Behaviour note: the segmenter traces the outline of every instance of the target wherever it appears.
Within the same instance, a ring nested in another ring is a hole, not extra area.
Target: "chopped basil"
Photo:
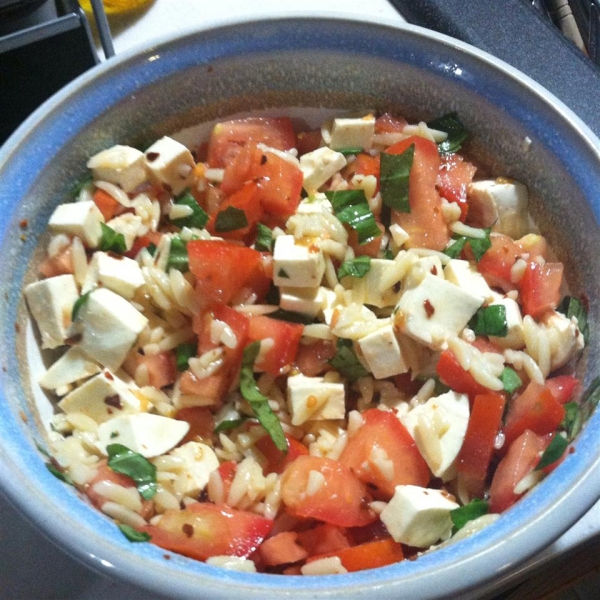
[[[239,419],[222,420],[214,429],[214,433],[217,434],[221,432],[228,431],[236,428],[243,424],[247,419],[243,418],[237,418]]]
[[[264,251],[271,252],[273,248],[273,239],[272,230],[268,227],[261,223],[257,223],[257,237],[255,243],[255,249]]]
[[[382,200],[385,205],[400,212],[410,213],[409,194],[409,177],[413,162],[414,156],[414,143],[401,154],[393,154],[381,153],[380,188]]]
[[[370,209],[363,190],[341,190],[343,191],[325,192],[326,196],[332,204],[336,216],[342,223],[346,223],[357,232],[359,244],[365,244],[381,236],[381,232]]]
[[[269,318],[296,323],[305,324],[311,324],[315,321],[313,318],[301,313],[290,311],[283,309],[279,309],[267,315]]]
[[[156,474],[156,467],[140,454],[134,452],[122,444],[108,444],[106,450],[109,458],[108,465],[113,471],[123,474],[131,478],[135,483],[138,490],[142,497],[148,500],[152,498],[156,493],[157,489]]]
[[[146,249],[150,255],[150,256],[154,257],[155,253],[156,253],[157,247],[154,243],[150,243],[146,248]]]
[[[218,212],[215,223],[215,231],[221,233],[241,229],[248,226],[248,222],[244,211],[229,205],[224,211]]]
[[[337,149],[336,151],[346,156],[349,155],[353,155],[361,153],[364,149],[360,147],[348,147],[350,148]]]
[[[444,250],[444,254],[448,255],[450,258],[455,259],[459,257],[467,241],[467,237],[461,236],[452,239],[456,240],[449,246]]]
[[[88,186],[93,182],[93,176],[90,171],[83,176],[77,182],[73,184],[67,195],[69,200],[73,201],[77,199],[82,190]]]
[[[289,279],[290,277],[286,271],[282,268],[280,268],[277,274],[279,278],[285,278]]]
[[[197,344],[193,342],[189,342],[178,345],[175,352],[176,356],[176,366],[178,371],[182,372],[188,369],[189,365],[189,359],[197,355]]]
[[[88,300],[91,293],[91,290],[78,298],[75,302],[73,306],[71,318],[74,322],[81,309]]]
[[[184,273],[189,270],[189,262],[187,248],[187,243],[178,236],[171,238],[170,245],[169,256],[167,262],[167,272],[171,267]]]
[[[592,382],[582,398],[580,403],[581,417],[581,424],[583,424],[591,415],[600,402],[600,377],[596,377]]]
[[[467,130],[458,118],[456,113],[452,112],[436,119],[428,123],[428,127],[448,133],[448,137],[445,141],[438,144],[438,151],[442,154],[457,152],[461,147],[462,142],[464,142],[468,136]]]
[[[518,375],[513,369],[509,367],[505,367],[500,375],[500,379],[503,383],[504,389],[508,394],[512,394],[515,391],[522,386],[522,381]]]
[[[343,262],[338,270],[337,275],[339,279],[347,276],[351,276],[357,278],[362,278],[369,272],[371,264],[371,258],[368,256],[361,256],[354,259]]]
[[[66,473],[62,471],[58,468],[51,462],[47,462],[45,465],[49,472],[53,475],[58,479],[70,485],[74,485],[72,480]]]
[[[559,433],[555,434],[550,443],[542,455],[539,463],[535,468],[535,470],[540,470],[552,464],[561,458],[565,451],[569,443],[566,437],[563,436]]]
[[[454,242],[444,250],[444,253],[451,258],[457,258],[460,254],[467,243],[470,245],[476,261],[479,262],[487,250],[491,248],[490,229],[484,229],[486,236],[483,238],[475,238],[455,235],[453,238]]]
[[[335,356],[328,361],[336,370],[349,380],[354,381],[358,379],[369,375],[369,373],[359,360],[354,351],[352,341],[347,339],[340,338],[337,342]]]
[[[383,258],[389,260],[393,260],[394,258],[394,254],[391,249],[386,249],[384,253],[383,254]]]
[[[452,533],[454,534],[465,526],[469,522],[488,513],[488,504],[486,501],[479,499],[473,499],[466,505],[450,511],[450,515],[453,525],[454,525]]]
[[[135,543],[140,542],[146,542],[151,540],[151,536],[147,533],[138,531],[129,525],[125,524],[116,524],[125,537],[130,541]]]
[[[573,440],[581,428],[582,422],[580,406],[578,402],[573,401],[567,403],[563,406],[565,410],[565,415],[561,423],[560,428],[566,432],[568,440]]]
[[[576,317],[578,323],[578,327],[584,338],[585,345],[587,345],[589,341],[589,329],[587,312],[582,302],[577,298],[569,296],[565,296],[562,300],[556,310],[569,318]]]
[[[106,252],[111,251],[119,254],[124,253],[127,249],[125,239],[123,234],[117,232],[107,225],[101,222],[101,225],[102,234],[99,245],[99,249]]]
[[[261,394],[254,379],[253,368],[256,359],[260,350],[260,340],[250,344],[244,349],[240,377],[240,390],[242,395],[248,402],[254,414],[260,423],[267,432],[279,450],[285,454],[288,452],[288,443],[283,431],[280,421],[270,407],[268,398]]]
[[[506,309],[504,305],[498,304],[479,308],[469,322],[469,326],[477,336],[487,336],[506,337],[508,334],[508,327],[506,317]]]
[[[184,227],[201,229],[204,228],[209,218],[207,213],[201,208],[196,200],[189,191],[186,191],[175,200],[175,204],[188,206],[192,210],[192,214],[184,218],[171,220],[171,223],[177,227],[182,228]]]
[[[434,386],[433,396],[437,397],[450,391],[451,388],[442,382],[439,378],[440,377],[433,378],[435,383]]]

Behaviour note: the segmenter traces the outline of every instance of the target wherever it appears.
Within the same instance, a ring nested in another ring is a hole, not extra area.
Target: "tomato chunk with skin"
[[[451,154],[442,157],[438,177],[437,183],[440,195],[450,202],[455,202],[461,208],[461,215],[460,220],[464,222],[467,216],[468,211],[467,194],[467,187],[472,181],[477,168],[461,156],[456,154]]]
[[[105,222],[107,222],[122,211],[123,207],[118,201],[105,191],[97,188],[93,195],[93,200],[96,205],[104,217]]]
[[[447,385],[453,390],[459,393],[464,393],[468,395],[471,401],[479,394],[486,394],[491,391],[477,382],[472,375],[461,366],[451,350],[444,350],[441,354],[436,367],[436,371],[443,383]]]
[[[364,422],[355,434],[350,437],[346,446],[340,457],[340,462],[351,469],[357,477],[372,489],[375,496],[387,499],[392,498],[396,485],[414,485],[426,488],[430,478],[429,470],[413,439],[399,419],[393,413],[370,408],[362,414]],[[385,472],[379,465],[385,465]]]
[[[318,340],[313,343],[307,344],[299,343],[296,359],[296,366],[305,376],[312,377],[320,375],[325,372],[331,370],[332,368],[328,361],[336,355],[336,348],[332,342],[328,340]]]
[[[190,441],[206,440],[211,440],[214,436],[214,428],[215,426],[213,414],[207,408],[201,407],[180,408],[175,415],[175,419],[187,422],[190,426],[188,432],[179,444],[182,445]]]
[[[166,510],[157,525],[149,525],[140,529],[150,534],[153,543],[167,550],[173,551],[198,560],[205,560],[213,556],[223,555],[243,557],[250,556],[271,531],[272,521],[254,513],[215,505],[208,503],[195,503],[182,510]]]
[[[274,566],[295,563],[305,559],[309,554],[297,543],[298,533],[290,531],[279,533],[269,538],[263,542],[259,548],[258,554],[262,563],[267,566]]]
[[[511,270],[522,251],[518,245],[508,236],[500,234],[495,234],[490,236],[491,247],[485,253],[478,263],[477,266],[478,271],[482,274],[488,284],[493,287],[498,287],[506,291],[515,290],[515,286],[511,280]]]
[[[264,474],[273,473],[282,473],[289,464],[295,460],[298,456],[307,455],[309,454],[308,448],[299,441],[285,433],[288,446],[288,451],[286,455],[278,449],[269,435],[265,435],[256,442],[255,447],[264,455],[267,460],[267,464],[263,470]]]
[[[564,268],[562,263],[550,263],[540,264],[536,262],[530,262],[527,267],[519,284],[520,293],[520,297],[524,313],[536,319],[540,317],[546,312],[550,310],[554,310],[558,305],[560,301],[560,290]]]
[[[327,523],[323,523],[311,529],[299,532],[298,537],[298,543],[307,550],[308,555],[314,555],[335,552],[351,545],[344,528],[337,527]]]
[[[545,385],[552,393],[555,398],[563,405],[570,401],[579,386],[579,381],[573,375],[560,375],[546,380]]]
[[[315,519],[343,527],[363,526],[374,521],[378,518],[369,507],[370,497],[364,484],[358,480],[349,468],[332,459],[308,455],[299,457],[286,468],[281,478],[281,496],[284,504],[293,516]]]
[[[147,370],[150,385],[158,389],[174,383],[177,375],[177,371],[174,352],[172,351],[165,351],[158,353],[139,356],[138,360],[138,364],[144,364]]]

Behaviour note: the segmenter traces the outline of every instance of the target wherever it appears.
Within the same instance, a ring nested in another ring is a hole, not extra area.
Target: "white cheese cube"
[[[174,448],[183,438],[189,430],[189,423],[158,415],[145,413],[117,416],[101,424],[98,429],[98,445],[102,452],[106,454],[106,445],[118,443],[147,458],[159,456]]]
[[[439,396],[432,398],[423,404],[416,406],[400,419],[414,439],[420,452],[434,475],[447,481],[455,476],[455,461],[463,443],[470,415],[468,395],[450,391]]]
[[[338,303],[338,299],[337,295],[334,291],[330,289],[325,287],[320,288],[323,301],[322,314],[316,316],[321,318],[329,327],[332,322],[334,311]]]
[[[115,217],[105,224],[116,232],[122,234],[124,238],[127,250],[131,250],[135,239],[140,235],[142,235],[148,231],[143,225],[142,217],[131,213],[124,213]]]
[[[507,336],[503,337],[490,336],[490,340],[494,342],[503,348],[508,348],[516,350],[523,348],[525,344],[523,330],[523,321],[519,305],[516,301],[509,298],[503,298],[490,304],[490,306],[501,305],[505,307],[506,318],[508,330]]]
[[[344,278],[344,285],[351,285],[352,289],[352,297],[355,303],[372,305],[381,308],[388,306],[394,306],[398,301],[401,295],[399,281],[390,287],[384,288],[384,277],[386,273],[393,271],[396,267],[395,261],[384,259],[371,259],[369,271],[361,278]]]
[[[404,333],[434,349],[441,349],[449,335],[458,335],[467,324],[477,310],[483,303],[480,297],[466,291],[451,283],[431,274],[427,273],[420,284],[415,287],[404,292],[396,307],[394,321],[397,327]]]
[[[93,376],[101,371],[100,366],[94,362],[83,352],[79,346],[73,346],[54,363],[50,367],[39,380],[39,383],[44,389],[57,390]]]
[[[127,194],[146,181],[147,177],[147,172],[145,166],[144,154],[140,151],[132,147],[121,145],[116,145],[92,156],[87,163],[87,167],[91,169],[94,179],[109,182],[120,186]]]
[[[459,508],[458,504],[449,498],[448,494],[442,490],[424,488],[410,485],[396,486],[394,495],[380,516],[382,521],[395,541],[418,548],[426,548],[441,540],[445,540],[450,537],[453,526],[449,511]]]
[[[324,377],[307,377],[300,374],[288,378],[287,387],[287,401],[289,410],[292,416],[292,424],[296,426],[308,421],[336,419],[343,419],[345,415],[345,398],[344,383],[325,382]]]
[[[346,159],[344,155],[327,147],[321,147],[300,157],[300,167],[304,178],[303,187],[309,194],[314,192],[330,179],[333,175],[343,168],[347,163]]]
[[[294,236],[290,235],[281,235],[276,238],[273,255],[274,263],[274,270],[273,277],[275,285],[284,287],[303,288],[315,288],[319,286],[325,271],[325,261],[321,249],[314,245],[309,247],[296,244]]]
[[[82,294],[94,288],[96,282],[101,285],[113,291],[126,299],[132,299],[135,293],[145,282],[140,266],[136,261],[126,257],[117,255],[113,255],[103,252],[95,252],[88,267],[88,272],[86,275],[86,281],[82,289]]]
[[[481,210],[477,209],[477,213],[482,212],[487,215],[493,214],[492,203],[497,213],[497,219],[493,225],[493,230],[516,239],[521,237],[530,231],[530,226],[528,210],[529,194],[526,186],[520,182],[498,179],[478,181],[471,184],[468,189],[469,201],[469,209],[471,213],[471,204],[481,205]]]
[[[118,415],[142,412],[147,409],[147,402],[142,402],[135,392],[138,387],[133,384],[128,384],[107,369],[90,379],[64,397],[57,405],[66,413],[81,413],[93,419],[99,424],[109,420]]]
[[[177,448],[174,449],[168,454],[182,460],[181,470],[186,476],[185,494],[195,496],[206,487],[211,473],[219,468],[219,461],[214,451],[208,445],[198,442],[190,441]]]
[[[396,248],[397,249],[401,248],[404,244],[410,237],[408,233],[399,225],[394,223],[389,226],[389,231],[392,237],[392,240]]]
[[[544,318],[552,348],[551,355],[551,371],[558,369],[566,364],[583,350],[585,344],[583,336],[578,327],[576,317],[569,318],[562,314],[554,311]]]
[[[24,291],[29,308],[38,326],[42,340],[42,348],[52,349],[64,344],[69,335],[69,329],[72,323],[71,319],[73,306],[79,296],[75,280],[72,275],[67,274],[54,277],[32,283],[26,286]]]
[[[375,117],[371,114],[361,118],[335,118],[333,124],[331,134],[330,148],[334,150],[355,149],[368,150],[372,147],[375,128]]]
[[[102,236],[101,223],[104,223],[104,217],[94,202],[91,200],[59,205],[51,215],[48,226],[53,233],[62,233],[79,237],[88,248],[96,248],[98,245]]]
[[[333,213],[333,208],[330,201],[326,198],[325,194],[317,193],[310,197],[303,199],[299,204],[296,210],[296,214],[302,214],[307,215],[314,214]]]
[[[280,287],[280,309],[300,313],[314,319],[322,309],[325,299],[321,291],[324,288],[296,288]]]
[[[408,371],[408,366],[404,358],[393,327],[389,319],[385,319],[388,323],[379,329],[363,337],[358,340],[358,345],[369,370],[376,379],[382,379],[406,372]]]
[[[112,370],[117,370],[122,364],[137,338],[139,334],[147,324],[148,320],[126,300],[117,294],[105,288],[98,288],[90,293],[88,299],[82,306],[77,317],[82,326],[82,338],[80,344],[81,348],[93,359]]]
[[[145,153],[145,160],[152,179],[162,186],[165,190],[176,196],[187,188],[191,187],[194,181],[194,173],[195,163],[191,153],[187,147],[171,138],[165,136],[150,146]]]
[[[480,297],[486,303],[491,303],[503,297],[491,289],[484,278],[470,262],[465,260],[451,259],[448,264],[444,267],[444,273],[445,279],[471,293]]]
[[[403,283],[405,289],[414,288],[422,282],[426,274],[430,274],[443,279],[445,278],[442,263],[438,256],[426,256],[424,257],[417,258],[411,266],[409,271],[404,280]]]

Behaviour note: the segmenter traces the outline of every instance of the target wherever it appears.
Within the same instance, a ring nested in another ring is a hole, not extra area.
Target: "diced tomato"
[[[232,483],[236,473],[237,467],[237,463],[234,461],[227,461],[220,464],[218,471],[222,481],[223,491],[223,497],[226,503]]]
[[[548,256],[548,243],[544,236],[538,234],[530,233],[521,238],[516,242],[523,253],[529,254],[529,261],[540,257],[546,260]]]
[[[296,148],[298,151],[298,155],[300,156],[313,151],[320,147],[322,137],[320,128],[316,130],[313,130],[299,133],[297,136]]]
[[[118,201],[105,191],[101,189],[96,189],[93,195],[93,200],[103,216],[105,221],[109,221],[119,213],[122,206]]]
[[[139,355],[138,360],[138,364],[145,364],[148,372],[150,385],[158,389],[174,383],[177,375],[177,371],[174,352],[172,351],[165,351],[154,354]]]
[[[557,401],[564,405],[571,400],[579,385],[578,379],[571,375],[560,375],[546,380],[545,385],[550,390]]]
[[[370,498],[365,485],[357,479],[350,469],[335,460],[321,457],[307,455],[298,457],[285,470],[281,479],[281,498],[290,513],[298,517],[311,518],[344,527],[361,526],[374,521],[378,518],[369,507]]]
[[[358,232],[354,229],[350,229],[348,237],[348,245],[353,249],[356,256],[369,256],[372,258],[377,258],[380,254],[383,237],[379,236],[371,241],[361,245],[358,240]],[[377,226],[383,234],[386,228],[380,223],[376,222]]]
[[[266,466],[263,470],[265,475],[269,473],[282,473],[288,465],[292,462],[299,456],[308,454],[309,452],[307,447],[299,441],[285,433],[288,446],[288,451],[285,455],[276,447],[272,439],[269,435],[265,435],[256,442],[255,447],[264,455],[268,462]]]
[[[407,396],[411,397],[417,394],[423,383],[423,382],[416,378],[414,378],[410,372],[397,375],[393,378],[395,387],[402,392]]]
[[[464,160],[462,156],[455,154],[442,156],[437,182],[440,195],[450,202],[454,202],[458,204],[461,210],[461,216],[460,220],[464,222],[468,213],[467,192],[468,185],[472,182],[476,167],[471,163]]]
[[[298,542],[307,552],[310,556],[337,551],[350,546],[345,529],[325,523],[308,530],[298,533]]]
[[[152,231],[144,235],[136,238],[133,243],[132,248],[123,255],[125,256],[134,259],[141,250],[143,248],[145,248],[151,245],[158,246],[162,237],[162,234],[158,232],[153,232]]]
[[[505,402],[504,395],[489,393],[485,395],[477,395],[474,400],[463,444],[457,458],[457,470],[460,478],[464,483],[471,497],[482,497],[484,484],[494,449],[495,440],[501,426]]]
[[[250,143],[254,144],[261,143],[279,150],[288,150],[295,147],[296,138],[291,121],[288,117],[276,118],[247,117],[247,118],[229,120],[216,124],[211,134],[208,151],[208,163],[211,167],[224,168],[231,162],[243,147]]]
[[[72,256],[72,249],[71,245],[67,245],[60,250],[55,256],[48,256],[43,259],[39,266],[39,271],[43,276],[47,278],[74,273],[74,268]]]
[[[350,437],[345,448],[340,457],[340,462],[351,469],[360,480],[376,490],[373,495],[386,499],[392,498],[396,485],[414,485],[424,487],[428,484],[430,477],[429,470],[413,439],[398,418],[391,412],[387,412],[376,409],[370,409],[362,413],[364,422],[355,434]],[[393,464],[393,473],[384,472],[380,467],[380,461]]]
[[[181,394],[194,397],[191,403],[186,402],[184,406],[193,407],[219,406],[228,390],[230,381],[227,373],[222,370],[217,374],[202,378],[196,377],[190,370],[182,372],[179,383]]]
[[[375,120],[375,133],[401,133],[408,123],[403,117],[393,117],[389,113],[385,113]]]
[[[305,559],[309,554],[297,543],[298,533],[290,531],[288,532],[282,532],[265,540],[261,545],[258,552],[262,563],[267,566],[274,566],[295,563]]]
[[[531,316],[535,319],[541,317],[544,313],[557,307],[560,301],[560,290],[564,268],[562,263],[546,263],[542,265],[536,262],[529,262],[519,284],[520,292],[520,298],[523,308],[524,313]]]
[[[299,344],[295,362],[296,366],[305,376],[312,377],[320,375],[332,368],[328,361],[335,356],[336,349],[333,343],[328,340],[318,340],[313,343],[307,344]]]
[[[500,234],[495,234],[490,236],[491,246],[485,253],[477,265],[478,270],[483,276],[489,285],[493,287],[498,287],[506,291],[516,289],[511,280],[511,270],[516,261],[521,253],[521,249],[510,237]]]
[[[521,497],[513,492],[515,487],[526,475],[532,471],[539,462],[541,455],[550,441],[530,431],[526,430],[511,444],[506,455],[500,462],[494,474],[490,490],[490,512],[495,513],[502,512],[514,504]]]
[[[468,394],[471,401],[479,394],[483,395],[488,394],[490,390],[476,381],[472,375],[461,366],[451,350],[444,350],[441,354],[435,370],[443,382],[456,392]]]
[[[412,247],[428,248],[441,251],[445,248],[449,239],[449,231],[442,214],[441,207],[441,199],[436,189],[436,181],[440,163],[440,159],[436,144],[419,136],[412,136],[404,140],[392,145],[385,152],[391,154],[401,154],[413,144],[415,148],[413,162],[409,178],[409,195],[410,213],[400,213],[392,210],[392,222],[399,224],[410,236],[409,242]]]
[[[396,563],[402,561],[404,557],[402,546],[391,538],[377,540],[325,554],[313,556],[306,563],[321,559],[335,556],[339,557],[343,567],[350,572],[376,568]]]
[[[214,437],[214,416],[207,408],[201,407],[180,408],[175,415],[175,419],[187,422],[190,426],[189,431],[180,443],[180,445],[184,444],[190,441],[197,441],[202,440],[206,442],[210,440]]]
[[[529,430],[539,435],[543,435],[555,432],[564,417],[565,411],[564,407],[554,396],[551,390],[545,386],[531,380],[524,392],[511,401],[506,419],[506,424],[504,429],[505,443],[507,447],[525,431]]]
[[[380,156],[372,156],[366,153],[359,153],[351,163],[344,169],[344,176],[348,181],[354,174],[358,174],[367,176],[371,175],[379,179],[380,173]]]
[[[182,510],[167,509],[156,526],[149,525],[140,529],[151,535],[151,542],[163,548],[199,560],[205,560],[212,556],[223,555],[247,557],[255,551],[268,534],[272,526],[272,521],[256,514],[250,512],[217,506],[209,503],[195,503]]]
[[[269,349],[261,353],[254,366],[255,370],[266,372],[274,376],[278,376],[287,368],[294,364],[299,344],[303,331],[303,325],[274,319],[261,315],[256,315],[249,318],[248,341],[251,342],[265,340],[272,340],[272,344]]]
[[[273,259],[271,254],[262,251],[261,256],[261,260],[257,262],[253,270],[247,274],[243,291],[248,294],[255,294],[257,302],[263,301],[270,290],[273,279]],[[233,301],[237,298],[234,296]]]
[[[503,350],[498,344],[485,337],[478,337],[473,341],[472,345],[476,348],[483,353],[491,353],[502,354]]]

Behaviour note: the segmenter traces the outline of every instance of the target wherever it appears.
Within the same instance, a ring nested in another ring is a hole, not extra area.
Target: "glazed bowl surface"
[[[4,349],[0,374],[0,480],[4,494],[54,541],[92,568],[166,596],[181,598],[318,598],[373,599],[475,596],[493,580],[500,580],[570,527],[600,496],[600,414],[594,414],[574,444],[575,449],[552,474],[492,526],[462,542],[393,566],[339,576],[288,577],[227,571],[172,554],[169,561],[158,546],[128,543],[112,522],[83,501],[75,490],[54,478],[45,467],[46,428],[52,407],[31,382],[37,359],[22,295],[23,285],[34,279],[39,239],[55,206],[84,172],[88,156],[116,143],[139,145],[205,121],[256,110],[268,114],[312,114],[308,109],[354,109],[366,107],[426,120],[455,110],[472,135],[470,150],[492,175],[505,175],[525,182],[533,193],[532,214],[564,263],[571,292],[588,298],[592,340],[578,369],[587,386],[599,371],[600,255],[600,142],[572,112],[531,80],[494,58],[454,40],[417,28],[373,20],[361,21],[324,17],[222,23],[208,29],[193,31],[108,62],[80,77],[31,116],[0,150],[1,263],[0,278],[3,302],[0,335]]]

